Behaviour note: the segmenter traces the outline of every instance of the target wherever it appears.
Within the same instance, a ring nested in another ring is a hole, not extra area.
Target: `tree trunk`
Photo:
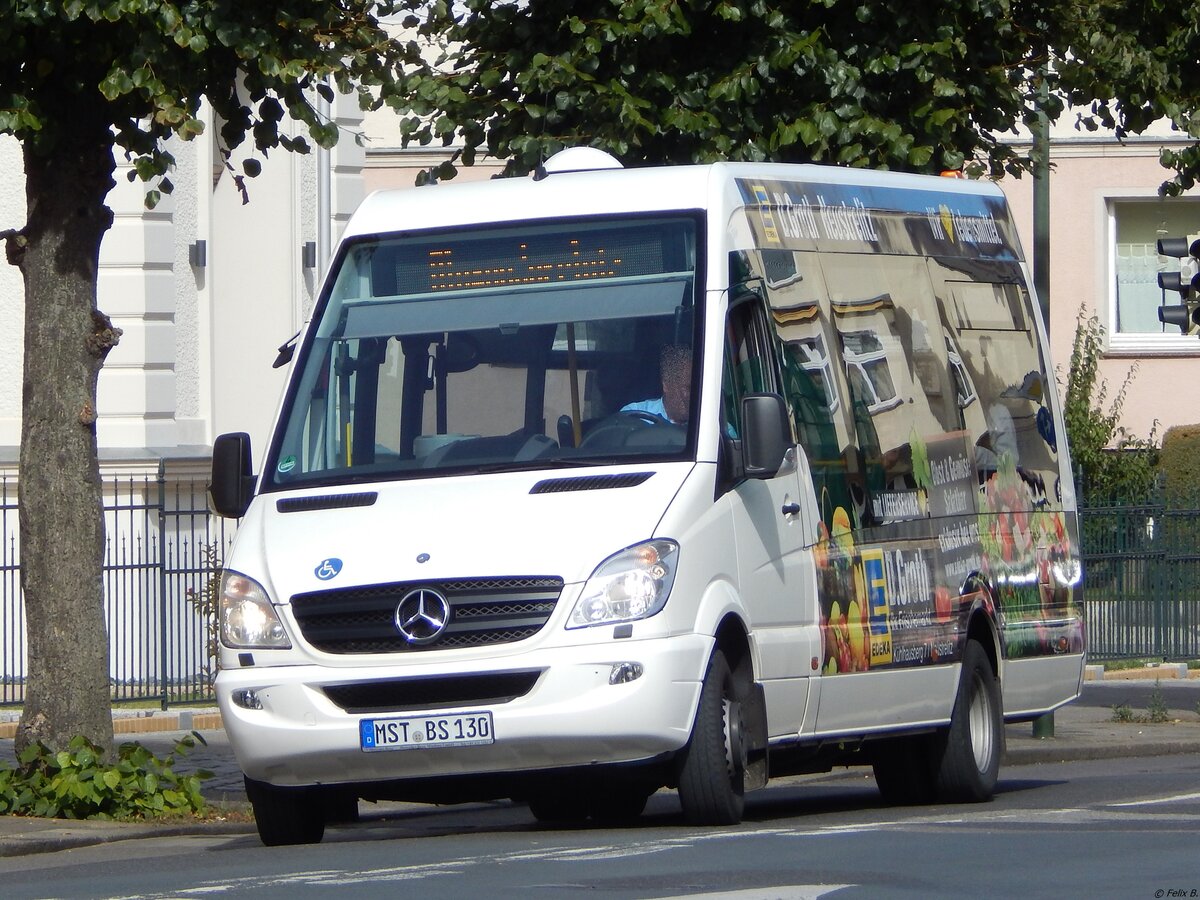
[[[18,749],[38,740],[53,749],[63,749],[74,735],[82,735],[107,750],[113,743],[103,585],[104,523],[96,437],[96,388],[100,366],[121,334],[95,306],[100,241],[114,219],[104,200],[113,183],[112,132],[101,122],[87,122],[87,111],[78,111],[75,128],[62,131],[54,147],[40,152],[26,144],[24,155],[28,212],[26,228],[8,244],[9,259],[22,270],[25,290],[25,331],[19,487],[21,583],[25,598],[28,657],[26,698],[17,734]]]

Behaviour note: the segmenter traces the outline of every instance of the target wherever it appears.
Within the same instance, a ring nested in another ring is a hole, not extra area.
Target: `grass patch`
[[[1164,724],[1173,721],[1163,695],[1160,680],[1156,679],[1145,713],[1134,713],[1128,704],[1112,705],[1112,721],[1118,723]],[[1200,713],[1200,702],[1197,702],[1197,712]]]
[[[1162,661],[1157,658],[1139,658],[1137,659],[1129,659],[1109,660],[1104,662],[1103,665],[1106,671],[1120,671],[1124,670],[1144,668],[1152,664],[1156,664]]]
[[[1186,660],[1167,660],[1157,657],[1139,658],[1105,660],[1101,663],[1106,671],[1118,671],[1147,668],[1157,666],[1167,662],[1183,662],[1189,670],[1200,669],[1200,659]]]
[[[1154,688],[1151,694],[1147,709],[1146,722],[1154,724],[1161,724],[1170,720],[1169,712],[1162,693],[1160,680],[1156,679]]]
[[[1112,705],[1112,721],[1119,723],[1131,723],[1136,721],[1135,717],[1131,708],[1128,704]]]

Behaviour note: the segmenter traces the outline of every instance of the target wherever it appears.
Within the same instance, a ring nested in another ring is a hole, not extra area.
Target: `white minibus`
[[[266,844],[318,842],[327,822],[354,816],[359,799],[450,802],[511,797],[543,822],[631,820],[661,787],[676,789],[687,822],[730,825],[743,817],[744,793],[779,775],[870,765],[885,799],[899,803],[988,800],[995,790],[1006,722],[1031,721],[1078,696],[1084,667],[1081,572],[1071,464],[1044,331],[1009,209],[992,183],[806,165],[734,163],[627,170],[601,151],[578,147],[552,157],[534,177],[380,192],[367,198],[346,227],[310,322],[299,341],[273,435],[256,476],[246,434],[221,435],[213,448],[213,509],[241,520],[221,581],[218,703]]]

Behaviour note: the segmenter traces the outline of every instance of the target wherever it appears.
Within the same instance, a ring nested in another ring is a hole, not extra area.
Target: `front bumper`
[[[475,774],[515,773],[652,759],[681,749],[688,740],[713,640],[698,634],[663,639],[544,649],[515,657],[457,665],[441,663],[329,668],[316,665],[222,669],[215,684],[225,727],[241,768],[249,777],[281,786],[369,782]],[[414,677],[430,678],[518,671],[540,670],[535,686],[522,696],[503,703],[466,705],[443,709],[394,710],[351,713],[339,708],[322,689],[326,686]],[[492,745],[365,752],[360,749],[359,724],[363,719],[487,709],[493,713],[495,741]],[[640,663],[644,673],[634,681],[609,684],[613,666],[627,662]],[[233,701],[244,690],[254,691],[263,708],[249,709]]]

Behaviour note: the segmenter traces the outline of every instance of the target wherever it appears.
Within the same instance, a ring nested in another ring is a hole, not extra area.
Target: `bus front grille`
[[[392,583],[297,594],[291,600],[293,614],[305,641],[319,651],[336,654],[372,654],[427,651],[508,643],[528,638],[540,630],[552,614],[563,586],[561,577],[535,576]]]

